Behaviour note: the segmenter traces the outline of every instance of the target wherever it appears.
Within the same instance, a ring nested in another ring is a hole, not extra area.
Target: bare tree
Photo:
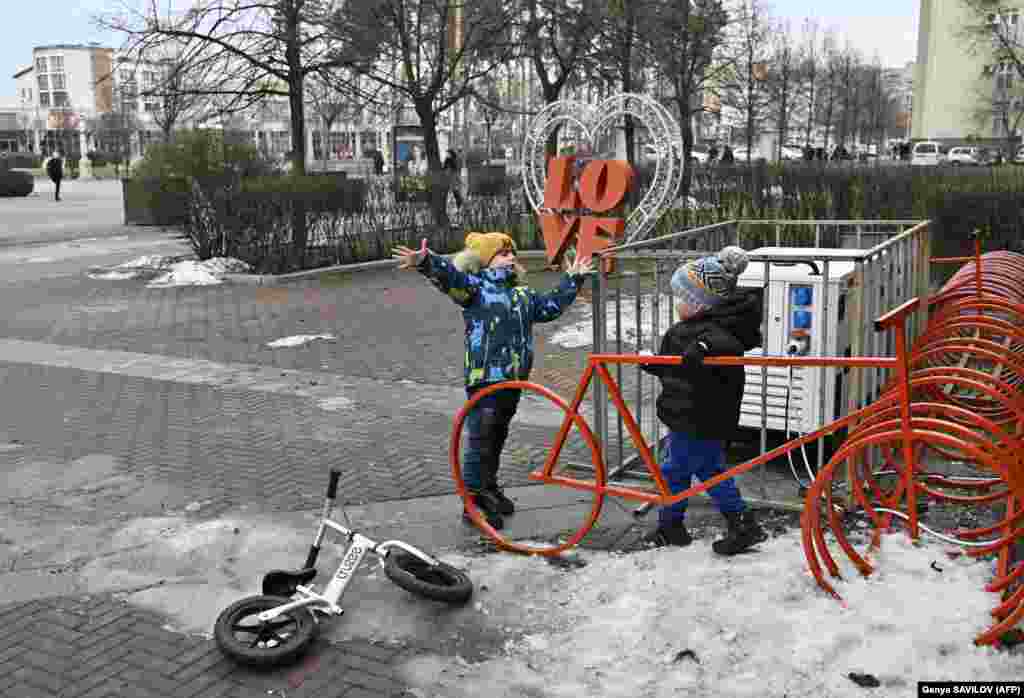
[[[863,67],[864,101],[863,122],[859,132],[861,140],[875,144],[880,155],[882,150],[882,141],[884,136],[886,115],[888,105],[892,98],[883,79],[883,70],[880,57],[876,54],[871,65]]]
[[[625,93],[639,92],[644,89],[644,72],[642,68],[649,44],[650,30],[654,26],[652,21],[659,2],[655,0],[606,0],[605,4],[596,6],[601,21],[596,41],[603,49],[600,53],[594,54],[592,63],[595,71],[605,86],[614,86]],[[624,123],[625,143],[627,159],[631,162],[635,162],[635,129],[631,118],[627,116]]]
[[[1006,137],[1010,148],[1015,144],[1024,114],[1024,33],[1021,29],[1024,18],[1024,8],[1007,7],[1005,0],[960,0],[968,15],[968,20],[961,31],[961,39],[971,53],[983,59],[984,67],[979,84],[974,91],[976,96],[974,120],[993,124],[994,135]]]
[[[776,158],[781,160],[784,146],[788,139],[792,114],[794,110],[795,92],[799,68],[799,58],[794,43],[789,22],[779,22],[774,25],[771,34],[770,72],[768,77],[769,103],[774,109],[774,118],[778,134],[778,138]]]
[[[143,89],[142,96],[153,104],[154,108],[151,113],[155,123],[161,131],[164,142],[169,142],[176,127],[188,119],[196,115],[202,104],[203,96],[190,91],[190,82],[194,83],[199,80],[205,81],[206,76],[201,74],[179,58],[158,59],[153,66],[158,79],[155,85]]]
[[[766,11],[761,0],[742,0],[734,30],[732,70],[724,91],[724,101],[743,114],[748,163],[752,153],[754,140],[769,111],[770,95],[767,86],[771,30]]]
[[[437,131],[440,116],[454,105],[473,94],[474,83],[511,59],[514,49],[510,34],[513,11],[501,0],[480,0],[474,3],[463,0],[349,0],[332,18],[332,58],[351,72],[388,89],[415,109],[424,133],[424,143],[429,166],[433,172],[442,169]]]
[[[652,15],[652,26],[648,36],[652,45],[651,58],[669,88],[671,102],[677,111],[682,137],[684,169],[680,193],[684,201],[688,197],[692,180],[693,116],[705,110],[705,94],[711,93],[723,79],[729,65],[717,59],[724,46],[730,19],[722,0],[671,0],[660,4]]]
[[[229,98],[218,106],[219,112],[243,112],[267,96],[286,96],[289,101],[293,170],[300,173],[305,171],[304,85],[307,77],[333,67],[336,63],[329,58],[325,24],[331,4],[329,0],[198,0],[184,13],[162,12],[156,0],[149,0],[143,11],[133,10],[126,6],[119,11],[96,19],[101,27],[122,33],[125,37],[124,53],[140,59],[172,41],[189,48],[182,58],[182,76],[193,76],[198,72],[222,76],[226,79],[209,82],[184,80],[182,94]]]
[[[476,95],[476,111],[484,121],[486,138],[486,156],[489,163],[492,156],[492,133],[494,125],[506,110],[501,106],[502,98],[499,88],[497,78],[493,73],[481,79],[481,86]]]
[[[837,141],[840,146],[846,147],[849,136],[857,131],[861,80],[861,60],[859,54],[848,42],[845,49],[838,58],[839,81],[838,85],[842,108],[840,114],[839,128],[837,136]]]
[[[842,58],[836,48],[834,34],[830,31],[825,37],[822,48],[823,68],[821,72],[822,83],[819,91],[822,107],[819,111],[820,123],[824,131],[824,149],[828,151],[835,115],[835,107],[837,96],[841,91],[840,81],[842,66]]]
[[[803,42],[801,48],[800,74],[805,100],[805,110],[804,139],[805,147],[810,147],[812,143],[813,131],[820,105],[820,98],[818,94],[819,79],[822,69],[822,53],[819,43],[818,25],[816,21],[808,19],[804,21],[803,34]]]
[[[588,61],[592,58],[595,39],[602,26],[603,10],[607,5],[607,0],[581,0],[574,2],[567,0],[526,0],[526,20],[521,33],[525,46],[524,50],[537,77],[545,104],[550,104],[560,99],[564,88],[582,75]],[[558,134],[557,130],[551,134],[547,144],[547,153],[552,156],[556,153]]]

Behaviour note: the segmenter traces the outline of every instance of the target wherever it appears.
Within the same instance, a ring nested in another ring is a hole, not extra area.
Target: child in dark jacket
[[[502,233],[469,233],[464,249],[450,261],[428,251],[425,238],[419,251],[402,246],[395,247],[393,257],[401,261],[399,268],[416,269],[463,309],[465,324],[465,380],[467,399],[489,385],[512,380],[527,380],[533,364],[532,324],[556,320],[571,305],[586,274],[590,272],[590,260],[578,260],[568,267],[556,290],[546,294],[538,293],[521,283],[526,270],[516,262],[516,245],[510,237]],[[499,390],[480,400],[466,418],[467,444],[463,464],[463,480],[489,524],[496,529],[504,527],[503,515],[514,514],[514,503],[506,497],[497,480],[501,454],[521,396],[521,389]],[[471,521],[464,511],[464,520]]]
[[[656,402],[658,417],[670,429],[660,469],[673,494],[689,488],[694,475],[703,482],[725,471],[724,443],[737,429],[746,373],[743,366],[702,366],[705,356],[739,356],[761,344],[761,305],[756,295],[737,289],[737,278],[747,266],[747,254],[741,249],[730,245],[717,254],[682,265],[672,276],[671,285],[678,298],[676,309],[679,320],[664,335],[659,354],[683,356],[683,365],[644,365],[643,370],[659,377],[663,389]],[[726,537],[713,543],[715,553],[734,555],[765,539],[765,535],[743,499],[733,479],[728,479],[707,491],[728,523]],[[684,524],[687,500],[660,509],[658,528],[645,539],[656,545],[688,545],[692,539]]]

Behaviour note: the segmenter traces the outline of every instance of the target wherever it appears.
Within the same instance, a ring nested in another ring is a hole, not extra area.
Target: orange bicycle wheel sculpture
[[[450,462],[458,493],[462,499],[466,510],[479,530],[494,542],[499,548],[524,554],[553,556],[573,547],[588,534],[599,516],[605,496],[606,472],[601,452],[596,439],[584,418],[560,397],[545,387],[526,381],[508,381],[482,389],[466,402],[455,417],[450,442]],[[551,497],[551,504],[539,505],[530,510],[528,519],[549,526],[554,522],[563,532],[554,539],[548,538],[550,534],[532,530],[524,525],[517,525],[516,514],[507,518],[505,526],[500,531],[489,525],[479,510],[464,482],[462,471],[461,444],[465,420],[475,405],[486,396],[505,389],[516,389],[542,396],[559,408],[565,416],[555,444],[549,444],[544,465],[530,474],[530,479],[545,482],[544,472],[557,464],[565,438],[574,425],[590,451],[593,478],[584,482],[588,486],[572,489],[567,499],[565,484],[550,483],[563,495],[559,498]]]

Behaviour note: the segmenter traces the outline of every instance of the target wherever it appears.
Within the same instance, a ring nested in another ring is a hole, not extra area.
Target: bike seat
[[[307,568],[300,570],[272,570],[264,575],[262,583],[262,591],[263,595],[282,596],[292,596],[296,591],[298,586],[308,584],[317,574],[316,568]]]

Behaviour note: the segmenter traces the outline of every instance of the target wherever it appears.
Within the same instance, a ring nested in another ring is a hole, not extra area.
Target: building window
[[[48,76],[43,74],[37,76],[38,85],[40,90],[44,91],[49,89]]]
[[[66,107],[70,106],[67,92],[61,91],[54,91],[53,94],[53,107]]]
[[[144,103],[144,111],[149,113],[153,113],[159,111],[159,103],[155,102],[148,101]]]
[[[50,75],[51,88],[55,90],[62,90],[66,88],[65,81],[65,75],[62,73],[56,73]]]
[[[48,92],[39,92],[39,103],[41,107],[50,107],[50,96]]]
[[[152,71],[143,71],[143,84],[144,88],[153,88],[156,84],[156,73]]]
[[[47,73],[47,62],[45,57],[36,57],[36,69],[37,73]]]
[[[59,55],[49,57],[50,68],[50,72],[63,72],[63,56]]]

